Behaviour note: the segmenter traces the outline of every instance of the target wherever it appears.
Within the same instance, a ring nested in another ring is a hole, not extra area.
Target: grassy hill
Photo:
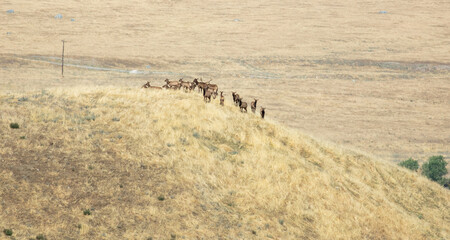
[[[30,239],[42,234],[51,239],[218,239],[450,239],[450,192],[437,184],[398,166],[315,140],[271,121],[260,119],[257,115],[241,113],[227,101],[226,107],[220,107],[217,100],[210,104],[203,103],[200,94],[111,87],[88,89],[76,87],[21,94],[0,94],[0,230],[12,228],[15,239]],[[19,129],[10,128],[10,123],[19,123]]]

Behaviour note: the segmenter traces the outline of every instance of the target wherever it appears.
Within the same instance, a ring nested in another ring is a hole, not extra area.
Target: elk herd
[[[177,90],[182,89],[186,92],[194,91],[197,87],[197,92],[201,92],[203,94],[203,98],[206,103],[211,102],[211,98],[215,100],[218,95],[219,89],[216,84],[210,84],[211,80],[207,82],[203,82],[201,78],[199,82],[196,77],[192,82],[184,81],[182,77],[179,81],[170,81],[169,79],[165,79],[166,84],[161,87],[155,86],[151,86],[149,82],[145,83],[141,88],[160,89],[170,89]],[[247,112],[248,105],[238,93],[232,91],[232,96],[234,104],[239,107],[241,112]],[[250,105],[251,110],[254,114],[256,112],[258,99],[255,98]],[[220,105],[224,107],[224,102],[225,100],[223,91],[220,91]],[[260,107],[260,114],[263,119],[265,115],[265,108]]]

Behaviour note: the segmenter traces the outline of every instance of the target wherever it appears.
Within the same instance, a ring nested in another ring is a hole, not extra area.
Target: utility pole
[[[61,68],[62,72],[62,77],[64,77],[63,73],[64,75],[64,46],[65,40],[62,40],[63,45],[62,48],[62,70]]]

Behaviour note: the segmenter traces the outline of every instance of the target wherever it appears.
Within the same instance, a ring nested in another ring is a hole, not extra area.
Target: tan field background
[[[149,80],[156,85],[162,85],[162,80],[167,77],[174,80],[183,77],[188,80],[198,77],[215,82],[231,99],[230,90],[238,91],[249,102],[255,97],[260,99],[260,105],[267,107],[267,117],[319,138],[362,150],[388,160],[397,161],[411,157],[423,160],[436,153],[449,157],[450,135],[450,53],[449,2],[443,1],[266,1],[52,1],[3,1],[0,17],[0,91],[17,91],[62,86],[93,85],[111,85],[137,87]],[[102,67],[104,71],[67,66],[64,79],[60,78],[59,68],[44,61],[60,62],[62,39],[67,41],[65,51],[67,63],[89,67]],[[54,19],[56,14],[62,14],[63,19]],[[14,14],[5,13],[9,9],[14,9]],[[137,70],[135,74],[130,74],[129,70]]]

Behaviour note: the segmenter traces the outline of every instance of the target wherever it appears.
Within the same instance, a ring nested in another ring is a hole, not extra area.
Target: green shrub
[[[158,198],[159,201],[164,201],[165,199],[166,198],[162,195],[158,196]]]
[[[417,171],[419,167],[418,161],[411,158],[407,159],[409,160],[405,160],[399,163],[398,165],[409,169],[415,171]]]
[[[42,234],[40,234],[36,236],[36,240],[47,240],[47,238]]]
[[[443,179],[441,178],[448,173],[446,167],[447,163],[444,159],[442,155],[438,155],[440,156],[433,156],[429,158],[428,162],[424,163],[422,166],[422,174],[432,180],[438,182]]]
[[[17,123],[10,123],[10,128],[14,129],[18,129],[19,128],[19,124]]]
[[[89,209],[85,209],[83,212],[84,215],[91,215],[91,211]]]
[[[11,229],[4,229],[3,231],[6,236],[12,236],[13,232]]]

